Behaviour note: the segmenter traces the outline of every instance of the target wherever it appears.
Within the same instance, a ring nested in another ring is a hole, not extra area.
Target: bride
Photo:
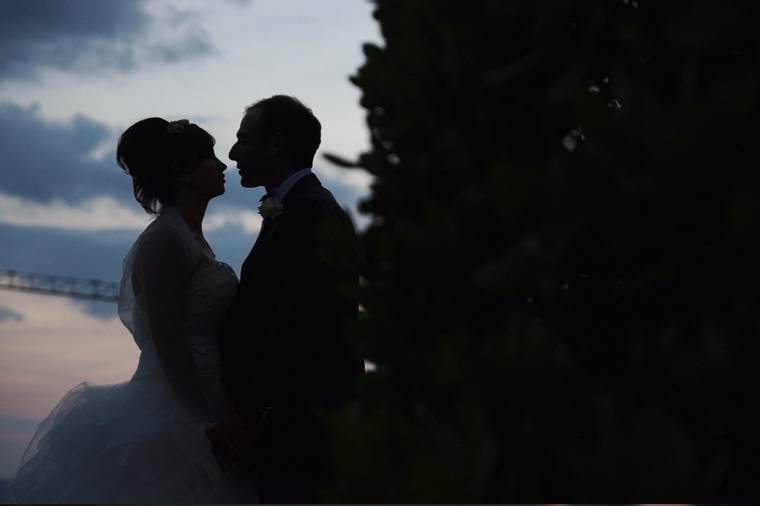
[[[119,301],[119,315],[141,351],[136,371],[128,382],[105,387],[84,383],[70,390],[41,424],[25,452],[10,489],[15,501],[25,503],[196,503],[255,502],[251,476],[245,474],[250,465],[234,465],[216,458],[205,431],[232,413],[222,384],[216,343],[223,319],[236,294],[238,281],[230,266],[217,261],[202,233],[202,222],[209,200],[224,193],[224,164],[213,154],[214,137],[186,120],[170,122],[150,117],[131,126],[121,136],[117,150],[117,162],[132,179],[135,197],[147,212],[158,216],[137,239],[125,259]]]

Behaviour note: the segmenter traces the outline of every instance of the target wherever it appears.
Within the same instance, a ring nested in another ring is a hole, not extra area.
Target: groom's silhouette
[[[259,236],[242,267],[239,293],[226,322],[221,342],[223,373],[233,404],[245,423],[257,432],[256,455],[259,493],[261,502],[313,502],[319,489],[336,486],[330,471],[329,443],[318,413],[336,408],[352,396],[354,381],[363,371],[363,362],[346,342],[346,325],[357,316],[357,306],[345,294],[357,285],[355,235],[351,220],[310,170],[320,139],[321,125],[309,109],[293,97],[279,96],[263,99],[247,109],[229,156],[236,161],[244,188],[263,186],[267,189],[260,211],[264,218]],[[339,235],[343,240],[336,242],[329,239]]]

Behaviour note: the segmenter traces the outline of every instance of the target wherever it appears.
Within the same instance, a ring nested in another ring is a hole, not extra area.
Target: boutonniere
[[[266,219],[268,218],[275,219],[284,212],[284,207],[282,203],[278,198],[274,197],[270,197],[265,199],[258,209],[261,216]]]

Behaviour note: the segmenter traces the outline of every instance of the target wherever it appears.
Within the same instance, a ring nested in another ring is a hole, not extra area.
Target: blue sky
[[[115,144],[121,131],[142,117],[187,118],[206,128],[217,140],[217,154],[229,167],[227,193],[210,203],[205,232],[218,257],[238,270],[257,234],[260,220],[255,210],[261,190],[243,190],[227,156],[244,108],[258,99],[278,93],[295,94],[312,108],[323,124],[322,150],[353,158],[368,147],[368,135],[357,91],[347,80],[363,62],[361,44],[381,40],[366,0],[229,0],[214,2],[199,0],[62,1],[7,0],[0,18],[0,244],[0,268],[70,276],[119,280],[123,255],[149,219],[131,196],[130,180],[114,163]],[[63,298],[0,291],[0,477],[9,477],[37,423],[68,389],[83,381],[113,383],[127,380],[136,366],[137,349],[115,315],[115,305],[95,302],[84,303]],[[366,173],[335,168],[318,156],[314,170],[361,226],[363,218],[355,213],[356,203],[367,194],[371,179]]]

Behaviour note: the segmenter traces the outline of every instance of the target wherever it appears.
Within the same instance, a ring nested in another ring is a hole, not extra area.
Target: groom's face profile
[[[237,166],[241,179],[241,186],[251,188],[261,186],[265,186],[272,171],[272,154],[262,135],[261,125],[263,120],[261,110],[253,107],[242,119],[237,135],[237,140],[230,151],[229,158],[237,162]]]

